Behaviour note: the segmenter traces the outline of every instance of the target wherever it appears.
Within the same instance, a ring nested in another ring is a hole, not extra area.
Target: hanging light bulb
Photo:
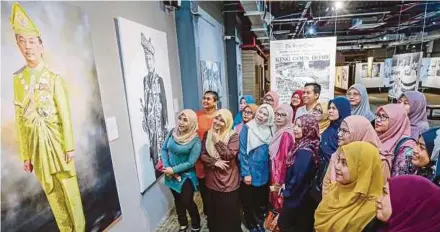
[[[343,4],[342,1],[336,1],[335,4],[335,9],[338,10],[343,8]]]

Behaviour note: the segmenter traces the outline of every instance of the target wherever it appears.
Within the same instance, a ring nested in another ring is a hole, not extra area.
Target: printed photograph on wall
[[[154,168],[159,160],[161,150],[164,140],[168,134],[169,130],[174,127],[174,112],[173,110],[171,84],[166,33],[122,18],[117,19],[118,40],[124,79],[131,129],[135,151],[135,156],[140,192],[144,193],[151,184],[163,174]]]
[[[349,68],[349,66],[337,66],[336,69],[336,74],[335,87],[342,88],[340,89],[347,90],[348,88]]]
[[[106,129],[92,47],[88,18],[79,8],[63,2],[19,2],[1,2],[1,24],[2,28],[1,51],[1,100],[2,104],[1,119],[1,230],[11,232],[22,231],[103,231],[120,217],[121,213]]]
[[[325,37],[323,38],[300,39],[290,40],[283,40],[271,41],[271,59],[270,63],[271,67],[271,90],[276,91],[280,94],[280,103],[290,103],[290,99],[291,95],[295,90],[304,88],[304,85],[309,82],[315,82],[320,84],[322,89],[320,99],[322,101],[328,100],[334,97],[335,73],[336,37]]]
[[[410,53],[395,55],[393,56],[392,67],[392,71],[390,81],[390,85],[389,96],[395,98],[399,98],[403,92],[413,90],[417,90],[418,83],[419,79],[419,73],[422,57],[422,53],[417,52],[415,53]]]
[[[203,93],[209,90],[217,92],[219,94],[219,98],[222,99],[223,95],[222,90],[222,84],[221,75],[220,62],[210,61],[201,60],[200,63],[201,73],[201,77],[203,89]],[[218,104],[218,108],[222,108],[222,103],[220,100]]]
[[[440,88],[440,58],[438,57],[434,57],[432,58],[423,58],[422,60],[422,64],[420,70],[420,81],[422,81],[422,87]]]
[[[382,64],[378,63],[373,63],[372,68],[371,74],[371,78],[380,78],[380,72],[381,68],[380,65]]]
[[[368,76],[368,65],[369,64],[366,63],[362,64],[361,69],[361,77],[364,78],[371,78],[371,76]]]
[[[383,80],[383,84],[385,87],[389,87],[390,83],[390,80],[392,72],[392,58],[389,58],[384,60],[384,71]]]

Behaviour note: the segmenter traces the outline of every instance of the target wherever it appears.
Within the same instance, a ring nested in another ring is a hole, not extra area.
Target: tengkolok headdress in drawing
[[[143,33],[141,33],[141,44],[144,49],[144,51],[152,55],[154,55],[155,51],[153,46],[151,42],[151,38],[150,37],[147,41],[147,39]]]

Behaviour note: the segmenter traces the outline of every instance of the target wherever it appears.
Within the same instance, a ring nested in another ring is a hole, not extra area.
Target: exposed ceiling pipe
[[[305,7],[304,10],[303,10],[300,18],[304,18],[308,10],[311,5],[311,1],[307,2]],[[297,24],[295,28],[295,31],[293,33],[292,38],[295,38],[296,34],[297,35],[299,28],[299,24]],[[305,23],[304,21],[302,24],[302,28],[304,27]]]
[[[299,21],[305,21],[309,19],[306,18],[293,18],[289,19],[276,19],[271,22],[273,23],[277,23],[282,24]]]
[[[352,14],[338,15],[328,16],[318,17],[314,17],[312,14],[312,19],[314,20],[318,20],[318,21],[322,20],[338,18],[346,18],[353,17],[364,16],[379,15],[388,14],[392,11],[384,11],[382,12],[372,12],[360,13]]]
[[[388,44],[388,47],[392,47],[402,45],[418,43],[421,43],[423,38],[423,42],[426,42],[438,39],[440,39],[440,34],[433,34],[422,38],[422,37],[417,38],[413,40],[406,40],[393,42]]]
[[[266,55],[262,50],[258,44],[256,44],[256,39],[254,35],[252,38],[252,43],[250,44],[244,44],[240,45],[240,49],[241,48],[244,50],[253,50],[255,49],[260,55],[261,56],[265,59],[267,59],[267,57]]]

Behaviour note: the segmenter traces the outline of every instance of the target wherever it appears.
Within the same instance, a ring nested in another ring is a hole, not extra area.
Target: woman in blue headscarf
[[[242,114],[243,109],[248,105],[251,104],[256,104],[256,102],[253,96],[249,95],[244,95],[240,100],[239,109],[239,113],[238,111],[234,119],[234,121],[233,127],[234,127],[239,124],[243,121]]]
[[[349,100],[345,97],[337,97],[329,101],[328,112],[328,118],[331,122],[329,127],[323,132],[321,136],[320,149],[319,153],[321,160],[325,161],[326,165],[330,159],[332,154],[338,149],[338,138],[339,128],[342,121],[347,117],[351,115],[351,108]]]
[[[440,142],[440,128],[433,128],[421,134],[417,142],[417,146],[414,148],[412,157],[411,161],[413,166],[416,168],[416,172],[414,174],[424,177],[432,181],[436,185],[440,186],[440,164],[439,160]]]

